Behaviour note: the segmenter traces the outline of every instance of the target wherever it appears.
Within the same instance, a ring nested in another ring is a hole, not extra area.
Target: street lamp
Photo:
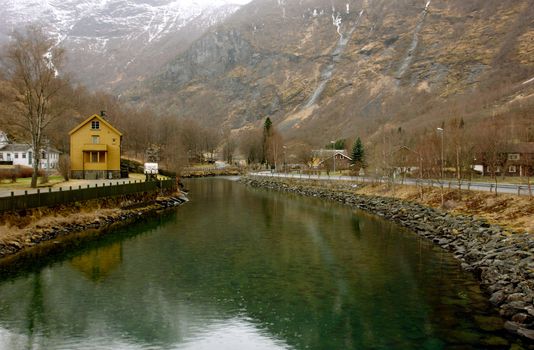
[[[286,164],[286,151],[287,147],[285,145],[281,146],[283,147],[283,171],[284,173],[287,172],[286,167],[287,167]]]
[[[444,129],[440,127],[438,127],[437,130],[441,135],[441,179],[445,178],[444,177]]]
[[[336,167],[335,164],[336,153],[335,146],[335,141],[330,141],[331,145],[332,143],[332,148],[334,152],[333,153],[333,172],[335,176]]]

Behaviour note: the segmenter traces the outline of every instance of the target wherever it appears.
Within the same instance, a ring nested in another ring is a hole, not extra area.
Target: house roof
[[[513,153],[530,154],[534,154],[534,142],[522,142],[520,143],[513,143],[506,145],[504,149],[506,153]]]
[[[348,159],[351,159],[347,154],[346,150],[335,150],[325,149],[322,149],[318,150],[313,150],[312,152],[314,157],[324,159],[333,157],[335,155],[340,155]]]
[[[0,146],[0,152],[23,152],[32,151],[32,147],[28,144],[7,144],[3,146]],[[45,151],[51,153],[61,153],[60,151],[52,147],[48,147],[44,146],[40,150]]]
[[[352,160],[352,158],[348,156],[346,151],[344,150],[315,150],[317,151],[312,151],[315,157],[318,157],[320,160],[319,164],[321,164],[330,159],[335,157],[335,156],[339,155],[346,159],[350,161]]]
[[[25,151],[31,150],[31,146],[27,144],[7,144],[0,148],[0,151],[5,152],[27,152]]]
[[[69,135],[71,135],[77,131],[85,125],[91,121],[96,118],[97,119],[102,123],[111,129],[115,132],[120,136],[123,134],[119,131],[108,122],[100,116],[96,114],[94,114],[85,120],[69,132]]]

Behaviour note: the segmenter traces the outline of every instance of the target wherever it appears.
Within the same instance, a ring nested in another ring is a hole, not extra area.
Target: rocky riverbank
[[[465,270],[473,272],[479,279],[483,287],[488,293],[492,304],[499,308],[500,314],[506,319],[505,328],[527,340],[534,342],[534,238],[529,234],[513,234],[487,222],[467,215],[455,215],[415,203],[392,198],[359,195],[352,192],[353,188],[351,184],[337,184],[326,189],[316,183],[298,182],[279,179],[267,179],[251,177],[244,177],[240,180],[247,185],[336,201],[384,217],[412,230],[419,235],[431,240],[436,244],[449,251],[458,259]]]
[[[203,168],[196,169],[193,168],[189,169],[183,169],[179,177],[184,178],[196,178],[205,177],[228,176],[238,176],[242,174],[242,170],[237,168],[232,168],[210,169],[201,169]]]
[[[92,201],[54,208],[41,208],[19,212],[3,213],[0,218],[1,229],[0,236],[0,259],[10,257],[43,243],[61,239],[77,233],[91,230],[104,231],[112,227],[120,226],[141,220],[147,216],[182,204],[188,200],[184,193],[166,194],[167,195],[147,194],[131,195]]]

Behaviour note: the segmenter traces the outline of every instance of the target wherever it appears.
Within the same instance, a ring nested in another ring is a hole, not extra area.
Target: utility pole
[[[444,175],[444,129],[440,127],[438,127],[437,130],[441,135],[441,178],[443,181]]]
[[[444,188],[443,190],[444,184],[444,129],[440,127],[436,128],[441,134],[441,206],[443,209],[444,205],[444,192],[443,194]]]
[[[336,167],[335,164],[336,153],[335,146],[335,141],[331,141],[333,152],[333,172],[335,176]]]

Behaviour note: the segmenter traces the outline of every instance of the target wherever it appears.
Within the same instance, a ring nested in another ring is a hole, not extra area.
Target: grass
[[[475,216],[487,219],[490,222],[501,226],[514,232],[525,232],[534,233],[534,199],[524,196],[517,196],[509,194],[502,194],[497,196],[493,193],[470,191],[445,190],[444,194],[445,200],[446,210],[454,214]],[[427,206],[438,208],[441,206],[441,194],[439,189],[425,187],[424,190],[423,198],[420,197],[420,189],[415,186],[405,186],[401,185],[391,186],[381,184],[376,186],[371,185],[365,186],[360,189],[355,190],[355,193],[376,196],[391,197],[418,202]]]
[[[31,178],[18,178],[14,183],[9,180],[0,180],[0,189],[9,190],[27,190],[31,189]],[[44,183],[41,183],[41,177],[38,178],[37,187],[39,188],[56,186],[64,183],[64,185],[68,186],[70,182],[66,182],[62,176],[58,175],[48,176],[48,182]],[[131,173],[130,172],[129,177],[130,180],[145,181],[145,174]],[[164,180],[169,178],[162,175],[158,175],[158,180]],[[72,181],[78,181],[77,179]]]
[[[31,189],[31,178],[18,178],[14,183],[9,180],[4,180],[0,181],[0,189]],[[42,178],[39,176],[37,183],[37,187],[49,187],[55,184],[60,183],[64,181],[63,177],[59,175],[48,176],[48,182],[44,183],[41,183]]]

